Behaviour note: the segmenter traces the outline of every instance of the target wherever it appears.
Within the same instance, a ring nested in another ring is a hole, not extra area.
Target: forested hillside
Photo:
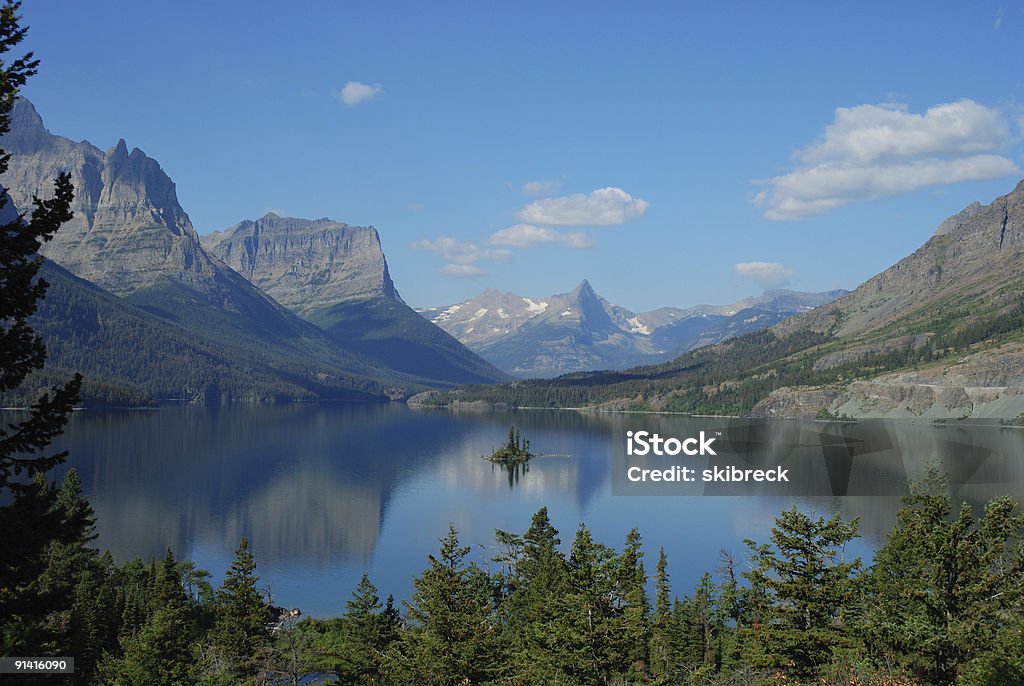
[[[250,339],[235,337],[205,338],[185,331],[73,275],[47,260],[41,270],[41,276],[51,285],[32,322],[47,346],[47,368],[30,376],[20,389],[3,397],[6,404],[27,404],[55,380],[80,371],[84,376],[82,396],[85,403],[130,406],[146,405],[162,399],[181,399],[215,403],[224,400],[347,399],[372,400],[387,399],[388,387],[368,376],[360,376],[337,367],[337,350],[317,359],[297,344],[289,356],[276,349],[273,354],[252,344]],[[369,368],[367,361],[358,361],[360,367]]]

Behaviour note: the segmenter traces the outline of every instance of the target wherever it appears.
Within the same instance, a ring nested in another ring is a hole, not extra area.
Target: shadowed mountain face
[[[621,369],[640,364],[650,364],[665,361],[689,349],[718,342],[746,332],[765,328],[788,316],[831,301],[846,291],[834,291],[817,294],[777,291],[723,306],[700,305],[686,309],[666,308],[639,314],[604,300],[585,279],[578,287],[569,293],[540,298],[528,298],[491,289],[468,301],[447,307],[424,309],[421,313],[500,368],[516,375],[540,377],[594,369]]]
[[[268,214],[259,220],[243,222],[230,229],[203,237],[203,243],[209,250],[258,287],[302,317],[322,328],[334,342],[432,386],[448,386],[461,383],[488,383],[508,377],[439,328],[424,320],[403,302],[393,284],[376,230],[372,227],[351,226],[326,219],[310,220]]]
[[[215,404],[223,400],[271,401],[292,399],[377,400],[387,397],[388,387],[377,378],[354,374],[350,369],[366,365],[363,360],[338,352],[314,363],[302,349],[280,350],[272,359],[246,339],[228,340],[201,336],[138,307],[46,260],[39,275],[51,285],[31,321],[47,347],[46,370],[32,375],[17,397],[5,396],[6,402],[27,406],[51,385],[79,371],[84,375],[83,397],[88,404],[103,403],[118,406],[138,406],[156,399],[179,399]]]

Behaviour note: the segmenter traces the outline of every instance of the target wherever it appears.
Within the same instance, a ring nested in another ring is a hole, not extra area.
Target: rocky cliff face
[[[218,268],[201,249],[197,235],[176,196],[175,185],[156,162],[137,148],[129,151],[123,139],[105,152],[87,142],[77,142],[49,133],[32,104],[19,98],[12,109],[10,132],[0,139],[0,145],[13,155],[3,181],[20,212],[31,212],[33,195],[51,197],[53,178],[60,172],[69,172],[75,188],[74,216],[42,250],[43,254],[77,275],[121,296],[171,278],[213,290]]]
[[[223,232],[215,232],[201,238],[206,249],[284,306],[300,314],[349,301],[359,301],[382,297],[401,301],[390,276],[377,231],[372,227],[351,226],[326,219],[311,220],[281,217],[271,213],[255,221],[244,221]]]
[[[905,322],[917,312],[927,312],[949,299],[966,302],[976,298],[986,302],[990,296],[1005,299],[1013,298],[1013,293],[1001,291],[1001,287],[1019,276],[1024,253],[1024,180],[1011,193],[996,199],[989,205],[974,203],[942,223],[936,232],[922,247],[864,283],[829,307],[786,322],[777,329],[782,333],[802,327],[808,327],[823,331],[834,330],[840,337],[849,339],[869,337],[872,332]]]

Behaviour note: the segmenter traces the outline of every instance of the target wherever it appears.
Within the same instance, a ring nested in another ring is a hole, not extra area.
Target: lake
[[[72,452],[61,472],[74,465],[98,517],[98,547],[110,549],[117,559],[162,557],[167,548],[211,571],[218,585],[241,535],[251,538],[262,586],[270,588],[274,602],[316,616],[339,615],[364,569],[384,595],[408,598],[413,576],[421,572],[451,522],[482,565],[495,554],[494,529],[524,533],[535,510],[546,505],[567,549],[579,524],[585,521],[597,540],[620,549],[631,526],[643,535],[648,573],[653,572],[659,545],[667,550],[674,593],[690,593],[702,573],[719,568],[721,548],[743,557],[743,538],[766,541],[776,513],[795,504],[813,512],[860,518],[863,537],[847,548],[849,555],[870,555],[893,523],[906,482],[933,458],[949,472],[957,498],[980,504],[996,494],[1024,494],[1024,431],[999,427],[875,421],[836,423],[541,411],[470,413],[411,409],[399,404],[303,405],[284,406],[166,407],[149,411],[77,412],[59,446]],[[661,468],[675,464],[702,470],[713,463],[786,470],[788,483],[637,483],[626,478],[628,467]],[[718,456],[626,456],[628,430],[684,439],[705,432]],[[530,440],[532,451],[548,454],[512,471],[480,458],[506,441],[512,423]]]

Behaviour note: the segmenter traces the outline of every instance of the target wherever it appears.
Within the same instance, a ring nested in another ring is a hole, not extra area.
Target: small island
[[[521,438],[519,431],[513,426],[509,428],[508,441],[503,445],[489,455],[483,455],[482,457],[493,462],[504,464],[519,464],[527,462],[531,459],[540,455],[529,452],[529,440]]]

